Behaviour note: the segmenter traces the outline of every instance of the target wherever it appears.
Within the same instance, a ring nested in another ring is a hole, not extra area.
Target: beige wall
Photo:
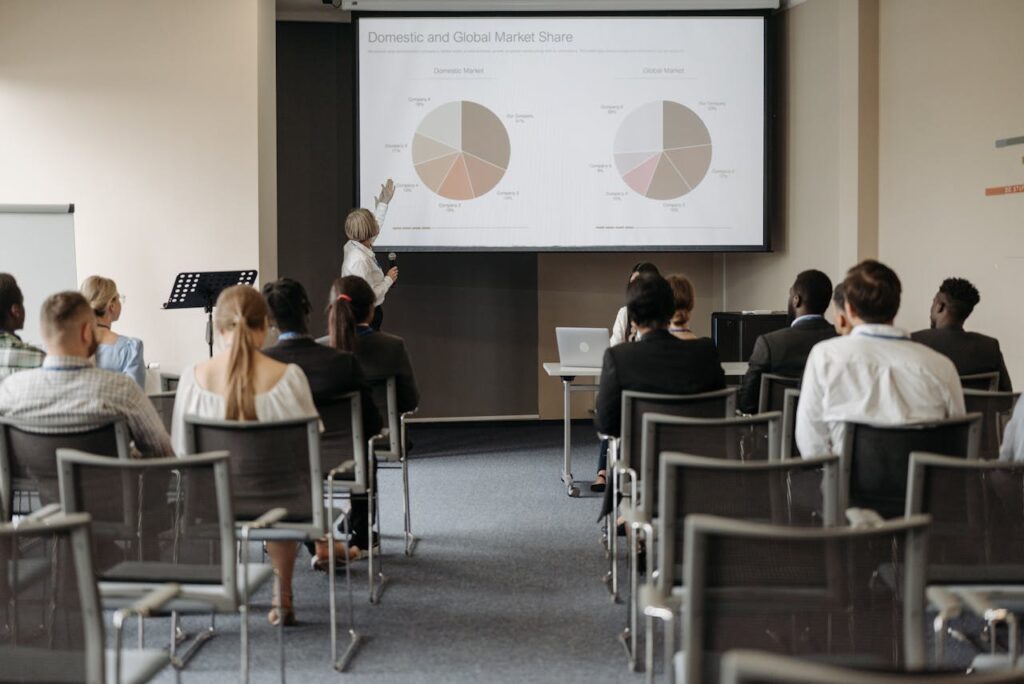
[[[273,0],[178,0],[174,2],[6,0],[0,9],[0,203],[74,203],[79,277],[97,272],[114,278],[128,298],[118,330],[145,339],[147,360],[160,362],[163,370],[175,370],[204,356],[202,311],[162,311],[160,307],[178,270],[269,269],[276,258],[276,176],[275,161]]]
[[[941,279],[953,275],[965,276],[978,286],[982,299],[967,327],[998,337],[1017,387],[1024,386],[1024,327],[1019,300],[1024,286],[1024,194],[985,197],[984,187],[1024,183],[1024,145],[995,149],[995,139],[1024,135],[1024,90],[1020,87],[1024,64],[1020,30],[1024,27],[1024,3],[1014,0],[889,0],[881,3],[880,160],[880,255],[899,272],[905,289],[899,324],[910,329],[927,326],[928,307]]]

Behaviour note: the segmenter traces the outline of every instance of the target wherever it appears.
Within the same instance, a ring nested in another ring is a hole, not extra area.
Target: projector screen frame
[[[687,10],[665,11],[657,10],[612,12],[608,11],[562,11],[542,12],[534,11],[514,12],[506,10],[492,12],[480,11],[457,12],[447,11],[352,11],[351,17],[353,29],[354,133],[353,147],[355,156],[353,196],[358,207],[361,195],[360,97],[360,20],[382,18],[517,18],[564,17],[611,18],[634,17],[755,17],[762,18],[763,76],[764,89],[763,108],[762,231],[762,244],[742,245],[632,245],[577,247],[471,247],[386,245],[388,251],[411,253],[490,253],[495,252],[518,253],[609,253],[613,252],[658,253],[670,252],[691,253],[772,253],[772,196],[775,185],[771,167],[773,147],[772,124],[775,110],[773,72],[775,53],[770,27],[773,11],[769,9],[743,9],[739,10]]]

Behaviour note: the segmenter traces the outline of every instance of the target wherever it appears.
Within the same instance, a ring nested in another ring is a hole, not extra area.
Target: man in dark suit
[[[819,341],[835,337],[835,328],[823,317],[832,299],[832,283],[826,274],[817,270],[807,270],[799,274],[789,292],[788,310],[791,321],[790,327],[774,331],[761,336],[756,340],[749,362],[748,370],[743,379],[738,399],[738,409],[744,413],[757,413],[762,375],[768,373],[801,379],[810,349]]]
[[[998,340],[979,333],[964,331],[964,323],[980,300],[980,293],[969,281],[959,278],[949,278],[944,280],[933,300],[930,312],[930,328],[913,333],[910,338],[941,353],[951,359],[960,375],[965,375],[997,371],[1000,375],[998,390],[1007,392],[1013,390]]]

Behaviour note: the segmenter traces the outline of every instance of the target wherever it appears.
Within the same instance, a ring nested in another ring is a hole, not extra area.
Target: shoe
[[[364,554],[359,548],[354,546],[348,547],[344,543],[335,541],[335,567],[343,567],[348,562],[360,560]],[[311,568],[316,571],[325,572],[329,570],[329,554],[325,542],[316,542],[316,553],[311,559]]]
[[[295,626],[297,623],[293,607],[293,598],[290,591],[286,594],[286,599],[282,601],[278,593],[278,582],[275,581],[273,586],[272,603],[272,607],[267,616],[268,622],[275,627],[281,624],[282,618],[284,626]]]
[[[602,470],[597,473],[595,481],[591,483],[590,488],[591,492],[605,492],[607,480],[605,472]]]

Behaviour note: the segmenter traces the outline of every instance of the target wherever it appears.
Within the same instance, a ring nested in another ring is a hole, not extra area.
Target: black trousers
[[[374,316],[370,324],[371,328],[377,331],[380,331],[384,317],[383,306],[377,306],[374,312]]]

